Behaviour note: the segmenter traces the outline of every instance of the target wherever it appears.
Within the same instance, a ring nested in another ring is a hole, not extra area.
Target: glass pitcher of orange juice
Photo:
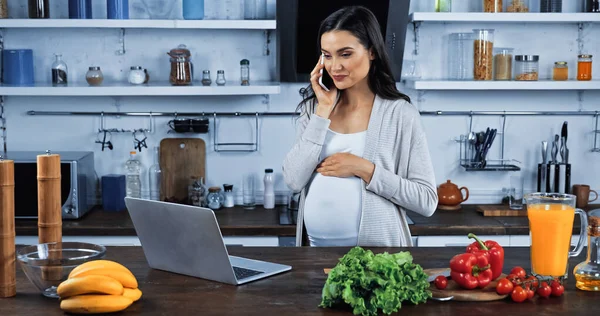
[[[569,194],[547,193],[533,193],[526,196],[527,210],[531,239],[531,266],[532,274],[549,277],[567,277],[568,257],[579,256],[584,246],[587,223],[587,215],[585,211],[575,208],[576,196]],[[581,221],[581,228],[580,237],[575,249],[571,252],[571,239],[575,214],[579,214]]]

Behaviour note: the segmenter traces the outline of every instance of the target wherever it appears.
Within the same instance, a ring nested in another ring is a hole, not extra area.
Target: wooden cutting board
[[[498,281],[493,281],[486,287],[482,289],[478,289],[468,290],[460,288],[458,284],[449,278],[448,279],[448,285],[443,291],[436,288],[433,282],[431,282],[429,291],[430,290],[434,298],[445,298],[453,295],[453,300],[458,301],[490,301],[501,300],[507,297],[509,295],[498,295],[495,289]],[[430,276],[435,275],[449,275],[449,268],[440,268],[438,269],[424,269],[425,273]],[[324,273],[327,274],[332,270],[329,268],[324,269]],[[502,274],[497,280],[506,277],[506,274]]]
[[[510,209],[508,205],[502,204],[492,205],[482,205],[476,207],[476,211],[481,213],[485,216],[527,216],[526,206],[524,205],[522,210],[516,210]]]
[[[205,141],[199,138],[166,138],[161,140],[160,145],[160,165],[162,173],[161,178],[161,201],[165,200],[183,203],[188,200],[188,186],[190,182],[190,177],[198,178],[203,176],[205,181],[206,148]]]

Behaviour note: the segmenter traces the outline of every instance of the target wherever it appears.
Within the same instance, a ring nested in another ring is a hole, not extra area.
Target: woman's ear
[[[369,58],[371,61],[375,59],[375,55],[372,47],[371,49],[370,47],[369,52]]]

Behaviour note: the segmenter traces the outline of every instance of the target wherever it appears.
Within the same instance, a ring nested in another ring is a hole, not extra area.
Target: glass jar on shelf
[[[452,2],[452,0],[435,0],[435,12],[451,12]]]
[[[553,70],[553,80],[556,81],[563,81],[568,80],[568,65],[566,61],[556,61]]]
[[[493,13],[502,12],[503,12],[503,0],[483,0],[483,12]],[[504,0],[507,1],[509,0]]]
[[[224,86],[226,83],[225,75],[224,74],[224,70],[218,70],[217,73],[216,84],[220,86]]]
[[[473,69],[474,55],[473,57],[474,50],[473,48],[475,36],[474,32],[468,33],[453,33],[449,35],[448,66],[449,67],[448,71],[449,73],[448,78],[451,80],[473,80],[473,76],[474,74]]]
[[[183,85],[188,85],[192,84],[193,80],[193,65],[191,61],[191,52],[185,45],[181,44],[177,48],[170,50],[167,54],[171,57],[170,60],[171,66],[170,77],[169,79],[171,84],[176,86]]]
[[[600,11],[600,0],[585,0],[584,11],[585,12],[590,12],[599,13]]]
[[[241,81],[241,85],[246,86],[250,84],[249,73],[249,60],[245,59],[244,59],[240,61]]]
[[[592,79],[592,55],[586,54],[580,54],[582,55],[578,55],[577,78],[577,80],[584,81],[588,81]]]
[[[540,0],[540,12],[545,13],[558,13],[562,12],[562,0]]]
[[[513,54],[514,48],[495,48],[494,51],[495,52],[494,59],[494,80],[512,80],[512,66]]]
[[[224,198],[221,192],[221,188],[214,186],[216,187],[211,187],[209,188],[209,192],[206,199],[208,207],[214,210],[220,209],[223,206]]]
[[[539,55],[515,55],[515,80],[520,81],[537,81],[539,78]]]
[[[210,86],[212,82],[211,78],[210,77],[210,70],[203,70],[202,80],[201,81],[203,86]]]
[[[190,177],[190,183],[188,187],[188,204],[193,206],[204,207],[206,206],[206,188],[204,184],[204,180],[203,177]]]
[[[91,86],[98,86],[102,84],[104,79],[103,74],[99,66],[93,66],[92,67],[88,67],[90,68],[86,74],[86,79],[87,83]]]
[[[494,29],[474,29],[475,34],[474,49],[474,80],[492,80],[493,64],[493,41]]]
[[[519,13],[523,13],[530,12],[531,8],[531,5],[530,0],[503,0],[506,2],[504,2],[506,6],[504,10],[506,12]]]
[[[55,60],[51,67],[52,81],[53,85],[65,85],[68,83],[67,74],[67,66],[65,62],[63,61],[62,56],[61,54],[56,54],[55,56]]]
[[[137,85],[143,84],[146,80],[146,74],[141,66],[132,66],[128,75],[128,81],[130,84]]]

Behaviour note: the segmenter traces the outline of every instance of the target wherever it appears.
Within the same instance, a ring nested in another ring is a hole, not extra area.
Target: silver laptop
[[[246,283],[291,270],[291,266],[233,256],[228,255],[215,215],[211,209],[165,202],[126,197],[125,202],[148,263],[151,268],[237,285]]]

